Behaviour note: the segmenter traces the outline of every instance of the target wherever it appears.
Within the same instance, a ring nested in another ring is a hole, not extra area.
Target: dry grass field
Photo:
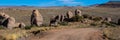
[[[62,7],[58,8],[60,7],[56,7],[54,8],[38,8],[41,14],[43,15],[44,19],[44,23],[47,23],[48,24],[51,17],[56,15],[65,14],[66,14],[67,11],[72,11],[74,13],[75,8],[76,9],[80,9],[82,12],[82,14],[87,14],[95,16],[109,17],[112,17],[113,22],[118,22],[116,21],[120,18],[119,14],[120,16],[120,10],[119,12],[120,8],[106,8],[102,7],[104,8],[100,7],[87,7],[89,8],[85,7]],[[5,13],[10,15],[11,16],[15,17],[16,21],[19,22],[23,22],[28,25],[30,25],[30,17],[32,13],[32,10],[37,8],[2,8],[4,9],[0,9],[0,12],[5,12]]]
[[[120,8],[112,8],[98,7],[57,7],[43,8],[34,8],[30,7],[32,8],[22,7],[11,7],[9,8],[0,8],[0,12],[6,12],[4,13],[8,14],[16,19],[17,22],[24,22],[28,27],[30,24],[30,17],[32,13],[32,10],[35,9],[39,9],[39,11],[42,15],[44,19],[44,24],[48,25],[50,20],[51,17],[52,19],[52,16],[64,14],[65,15],[67,11],[72,11],[74,14],[75,9],[80,9],[82,12],[82,14],[87,14],[95,16],[107,17],[111,17],[112,18],[112,22],[118,23],[117,22],[120,17]],[[28,36],[32,33],[30,32],[34,33],[35,30],[35,32],[41,30],[47,32],[49,30],[56,30],[61,29],[59,30],[65,29],[69,29],[73,28],[71,29],[82,28],[96,28],[94,29],[98,28],[96,29],[101,29],[108,38],[110,40],[119,40],[120,38],[120,26],[118,25],[115,27],[109,27],[105,28],[99,27],[101,28],[94,26],[87,25],[85,24],[81,24],[81,25],[77,23],[73,23],[72,25],[63,26],[55,27],[34,27],[28,30],[22,29],[18,29],[20,28],[11,30],[5,29],[1,29],[0,32],[0,40],[3,40],[2,37],[6,38],[6,39],[7,40],[8,37],[8,40],[10,39],[13,40],[17,40],[16,38],[23,38],[21,37],[25,36],[23,37]],[[31,36],[30,38],[32,38]],[[19,39],[21,40],[23,39]]]

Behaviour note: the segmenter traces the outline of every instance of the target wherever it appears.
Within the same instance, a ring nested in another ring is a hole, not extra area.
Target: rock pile
[[[0,25],[1,25],[7,28],[11,29],[17,27],[19,27],[20,24],[18,23],[16,23],[15,18],[11,17],[8,15],[4,13],[0,13]],[[26,26],[22,26],[20,27],[24,27]],[[25,24],[24,23],[24,25],[25,25]]]
[[[81,11],[77,9],[75,11],[75,15],[70,11],[67,11],[66,15],[58,15],[54,17],[50,20],[50,25],[58,25],[58,23],[65,22],[70,22],[72,18],[77,15],[78,16],[82,16]]]

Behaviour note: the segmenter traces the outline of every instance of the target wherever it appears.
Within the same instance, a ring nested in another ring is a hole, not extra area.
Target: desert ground
[[[82,12],[82,14],[87,14],[95,16],[107,17],[111,17],[114,23],[115,21],[117,24],[117,20],[120,18],[119,15],[120,11],[119,13],[120,8],[108,8],[104,7],[106,8],[102,7],[103,8],[99,7],[52,7],[54,8],[50,7],[51,8],[47,7],[49,8],[31,8],[27,7],[29,8],[21,7],[14,7],[16,8],[12,7],[14,8],[11,7],[9,8],[4,8],[0,9],[0,11],[6,12],[4,13],[11,15],[9,16],[13,16],[16,20],[16,21],[21,22],[25,22],[25,24],[30,25],[29,21],[27,20],[30,20],[30,15],[31,17],[32,11],[34,9],[39,9],[39,11],[42,15],[44,19],[44,23],[47,24],[49,23],[50,18],[56,15],[62,14],[66,14],[67,11],[72,11],[74,14],[74,10],[76,9],[80,9]]]
[[[38,9],[42,16],[43,16],[44,22],[42,23],[46,24],[42,27],[33,27],[30,29],[22,29],[18,28],[10,30],[8,29],[0,29],[0,40],[119,40],[120,38],[120,26],[118,25],[117,25],[119,17],[120,18],[119,14],[120,16],[120,8],[114,8],[98,7],[53,7],[39,8],[35,7],[37,8],[27,7],[8,7],[10,8],[6,7],[8,8],[0,8],[0,12],[4,12],[9,15],[14,17],[15,18],[17,22],[24,22],[28,27],[30,24],[30,17],[32,13],[33,8],[34,9]],[[100,25],[93,26],[91,25],[85,24],[78,22],[74,22],[67,25],[59,25],[58,27],[54,27],[48,26],[49,24],[50,18],[54,17],[53,16],[62,14],[65,15],[67,11],[72,11],[74,14],[74,10],[77,9],[78,9],[82,11],[82,14],[86,14],[94,16],[106,17],[110,17],[112,18],[112,22],[116,23],[115,24],[115,26],[112,26],[110,25],[106,27],[100,27]]]
[[[39,40],[37,39],[42,40],[104,40],[100,38],[102,37],[102,33],[102,32],[99,31],[101,30],[91,28],[82,28],[78,29],[69,29],[59,30],[55,31],[57,30],[50,31],[44,36],[40,38],[38,37],[39,38],[35,37],[27,39],[28,40]],[[90,38],[95,38],[93,39]],[[94,36],[93,37],[93,35],[94,35]]]

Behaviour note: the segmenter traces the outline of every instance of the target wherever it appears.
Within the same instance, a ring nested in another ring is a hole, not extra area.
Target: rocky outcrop
[[[43,18],[41,14],[40,14],[38,10],[33,10],[31,17],[31,25],[40,26],[43,24]]]
[[[113,20],[109,17],[108,17],[103,20],[106,22],[111,22]]]
[[[0,19],[6,19],[10,17],[10,16],[4,13],[0,13]]]
[[[60,23],[65,21],[65,19],[64,15],[58,15],[50,19],[50,26],[56,26]]]
[[[16,27],[15,24],[16,26],[15,22],[15,18],[11,17],[9,17],[9,18],[5,20],[2,24],[4,26],[10,29],[13,29],[11,28]]]
[[[120,19],[118,19],[118,25],[120,25]]]
[[[9,18],[9,15],[8,15],[4,13],[0,13],[0,24],[1,26],[2,22],[8,18]]]
[[[57,15],[57,17],[56,15],[54,19],[58,21],[59,23],[60,21],[61,15]]]
[[[64,15],[61,15],[60,17],[60,21],[63,22],[65,18],[64,19]]]
[[[20,28],[25,28],[26,25],[24,23],[20,23],[18,26]]]
[[[60,15],[59,15],[52,17],[50,20],[50,24],[48,25],[53,26],[57,26],[58,24],[59,21],[60,23]]]
[[[1,25],[7,28],[12,29],[16,27],[19,27],[21,25],[22,28],[24,26],[25,28],[25,24],[21,23],[17,23],[14,21],[16,21],[14,17],[10,17],[9,15],[4,13],[0,13],[0,25]]]
[[[50,19],[50,24],[48,25],[53,26],[57,26],[58,24],[57,20],[53,19],[51,21]]]
[[[72,12],[70,11],[69,10],[66,14],[67,18],[69,19],[73,17],[74,16]]]
[[[82,16],[81,11],[82,10],[76,9],[75,11],[75,15],[77,15]]]

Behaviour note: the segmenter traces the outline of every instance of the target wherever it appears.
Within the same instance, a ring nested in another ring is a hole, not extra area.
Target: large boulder
[[[53,26],[57,26],[58,25],[58,21],[55,19],[51,19],[50,22],[50,24],[48,25]]]
[[[111,22],[112,21],[111,17],[107,17],[103,20],[106,22]]]
[[[2,16],[5,18],[3,19],[6,19],[10,17],[10,16],[6,14]]]
[[[50,24],[48,25],[53,26],[57,26],[59,21],[60,21],[59,18],[60,20],[60,16],[58,14],[57,16],[53,16],[50,20]]]
[[[60,21],[61,15],[57,15],[57,17],[56,15],[54,19],[58,21],[59,23]]]
[[[64,15],[61,15],[60,18],[60,22],[63,22],[65,18],[64,19]]]
[[[0,13],[0,19],[6,19],[10,17],[10,16],[4,13]]]
[[[82,10],[76,9],[75,11],[75,15],[77,15],[82,16],[81,11]]]
[[[9,18],[9,15],[6,14],[1,12],[0,15],[0,24],[1,26],[2,22],[8,18]]]
[[[2,16],[6,14],[1,12],[0,15],[0,19],[3,19],[4,17]]]
[[[25,24],[23,23],[17,23],[15,22],[15,18],[11,17],[8,15],[4,13],[0,13],[0,25],[1,25],[7,28],[11,29],[17,27],[25,27]]]
[[[33,10],[31,17],[31,25],[40,26],[43,24],[43,18],[39,11],[37,10]]]
[[[20,23],[18,26],[20,28],[25,28],[26,25],[24,23]]]
[[[7,28],[11,29],[15,27],[16,27],[15,20],[15,18],[11,17],[8,18],[1,24]]]
[[[67,18],[69,19],[73,17],[74,16],[72,12],[70,11],[69,10],[66,14]]]
[[[120,25],[120,19],[118,19],[118,25]]]

